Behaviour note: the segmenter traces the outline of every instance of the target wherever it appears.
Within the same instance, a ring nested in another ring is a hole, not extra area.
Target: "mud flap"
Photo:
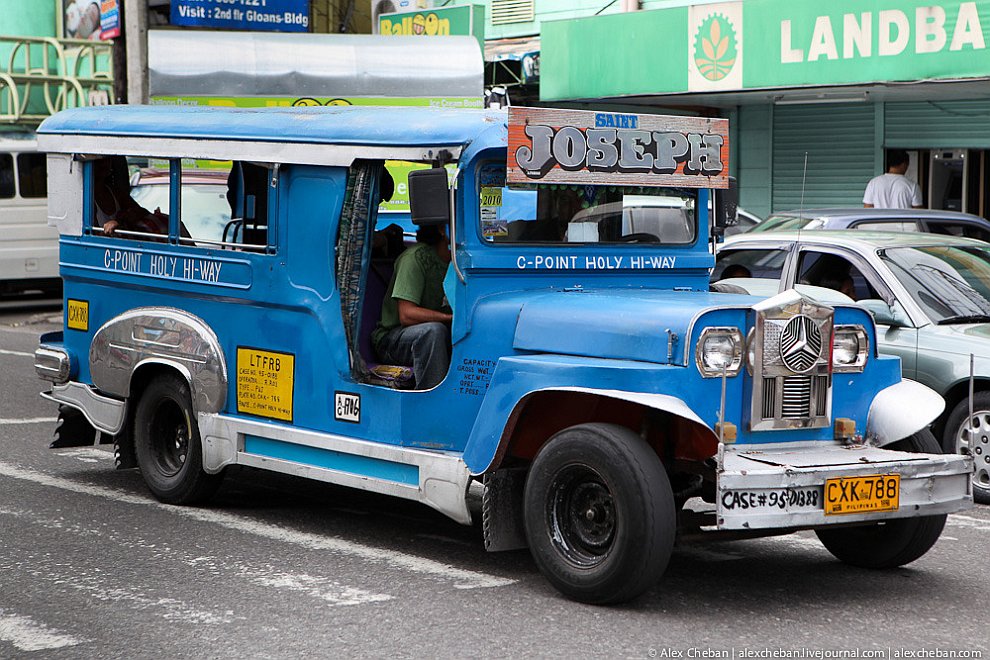
[[[522,549],[528,547],[523,520],[523,500],[525,483],[528,472],[526,468],[514,468],[512,469],[501,469],[485,475],[484,480],[484,492],[482,498],[482,510],[484,542],[487,551],[494,552]]]
[[[58,419],[54,435],[55,439],[48,445],[51,449],[86,446],[91,446],[97,444],[97,431],[89,422],[80,410],[66,405],[60,405],[58,411]]]

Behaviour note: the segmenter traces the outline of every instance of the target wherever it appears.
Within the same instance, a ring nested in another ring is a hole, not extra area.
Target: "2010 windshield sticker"
[[[622,114],[536,108],[510,108],[507,178],[510,184],[555,183],[608,185],[673,186],[724,188],[728,187],[728,122],[723,119]]]
[[[119,272],[140,274],[163,278],[212,283],[222,282],[224,263],[212,259],[165,255],[118,249],[106,249],[103,258],[103,265],[106,269]]]
[[[569,270],[573,269],[592,270],[617,270],[621,269],[644,270],[674,269],[676,265],[676,256],[635,255],[631,256],[597,255],[538,255],[530,257],[519,255],[516,261],[517,269],[556,270]]]

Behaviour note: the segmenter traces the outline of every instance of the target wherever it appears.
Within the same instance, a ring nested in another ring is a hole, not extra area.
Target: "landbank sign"
[[[545,75],[542,96],[545,100],[648,94],[725,91],[767,88],[986,77],[990,76],[990,33],[990,0],[830,0],[824,4],[789,0],[750,0],[671,8],[544,24],[542,68]],[[613,64],[614,75],[579,74],[577,68],[600,57]],[[604,31],[610,34],[654,34],[656,39],[594,40],[591,35]],[[622,67],[634,63],[639,75],[625,78]],[[658,39],[669,45],[662,57],[655,52]]]

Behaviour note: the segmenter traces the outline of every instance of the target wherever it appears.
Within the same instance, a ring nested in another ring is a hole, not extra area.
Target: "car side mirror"
[[[909,324],[906,313],[897,301],[889,306],[884,300],[872,299],[857,302],[859,305],[867,310],[873,315],[875,323],[879,325],[885,325],[895,327],[907,327]]]
[[[450,216],[450,199],[447,170],[441,167],[423,170],[416,170],[409,173],[408,178],[408,187],[410,202],[411,221],[418,226],[436,226],[449,224]]]
[[[714,225],[717,229],[721,230],[738,224],[738,219],[737,212],[739,199],[737,181],[736,177],[728,176],[729,187],[723,190],[721,189],[715,191],[715,203],[714,208],[715,214]],[[720,230],[718,234],[723,233]]]

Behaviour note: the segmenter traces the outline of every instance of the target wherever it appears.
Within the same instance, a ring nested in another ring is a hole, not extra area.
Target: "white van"
[[[33,133],[0,133],[0,293],[35,290],[58,291],[60,286],[58,263],[58,234],[56,229],[47,225],[47,186],[46,155],[38,151]]]

